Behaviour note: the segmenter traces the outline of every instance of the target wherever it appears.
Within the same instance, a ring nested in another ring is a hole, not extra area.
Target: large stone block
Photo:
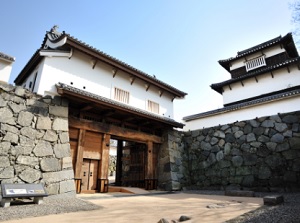
[[[216,155],[217,162],[218,161],[219,161],[223,159],[224,158],[224,154],[223,151],[219,151]]]
[[[240,156],[233,156],[232,158],[232,162],[234,166],[238,167],[241,166],[243,162],[243,158]]]
[[[36,156],[41,157],[52,155],[53,155],[53,150],[51,144],[49,142],[42,140],[40,140],[35,147],[33,151]]]
[[[70,144],[68,143],[64,144],[55,144],[54,147],[54,152],[57,158],[70,157],[71,155],[70,148]]]
[[[0,169],[2,167],[6,167],[10,166],[10,162],[8,157],[6,156],[0,156]]]
[[[0,142],[0,155],[7,155],[9,150],[11,146],[11,143],[9,142]]]
[[[271,142],[280,143],[282,143],[284,139],[284,136],[282,135],[283,134],[277,133],[271,137]]]
[[[225,137],[225,133],[223,131],[219,131],[219,130],[213,133],[215,134],[212,134],[216,137],[224,139]]]
[[[37,134],[37,131],[34,129],[30,127],[23,127],[20,131],[22,135],[27,137],[31,139],[35,139]]]
[[[67,143],[69,143],[69,133],[67,132],[61,132],[59,135],[60,141],[62,144]]]
[[[8,106],[7,105],[7,101],[3,99],[3,98],[0,94],[0,108]]]
[[[297,116],[295,115],[287,115],[283,117],[282,120],[283,122],[288,123],[299,123],[299,120]]]
[[[250,175],[252,172],[250,167],[248,166],[240,166],[242,167],[237,167],[236,170],[236,175],[247,176],[245,175]]]
[[[257,155],[255,154],[244,154],[243,158],[244,160],[244,165],[248,166],[251,165],[255,165],[257,161]]]
[[[43,138],[45,140],[51,142],[56,142],[58,138],[58,136],[56,132],[52,130],[47,130]]]
[[[266,196],[263,198],[264,204],[265,205],[276,205],[280,204],[284,202],[284,197],[281,195],[269,195],[271,196]]]
[[[0,179],[9,179],[14,177],[14,170],[13,166],[9,166],[5,168],[1,168],[0,171]],[[2,180],[1,182],[3,182]]]
[[[16,156],[17,158],[20,155],[30,155],[33,149],[33,145],[32,147],[30,146],[15,146],[11,148],[11,154]]]
[[[64,181],[60,182],[60,188],[59,193],[61,194],[69,192],[74,192],[75,190],[75,184],[74,180],[66,180],[68,181]]]
[[[33,183],[40,179],[41,177],[41,172],[38,170],[30,168],[25,169],[23,172],[22,171],[19,175],[19,178],[23,180],[24,182],[29,183]]]
[[[21,111],[18,116],[18,121],[17,119],[18,124],[20,124],[22,126],[30,126],[33,118],[33,114],[29,112],[25,111]]]
[[[41,116],[42,117],[38,117],[36,127],[38,129],[46,130],[51,129],[52,125],[52,122],[50,118],[49,117],[45,117]]]
[[[247,136],[247,142],[251,142],[256,141],[256,137],[254,133],[249,133]]]
[[[261,179],[268,179],[270,178],[272,173],[269,167],[265,166],[261,166],[259,169],[258,174],[258,178]]]
[[[12,102],[8,102],[8,105],[14,113],[20,113],[18,112],[22,111],[26,109],[26,106],[23,104],[17,104]]]
[[[58,131],[68,131],[68,120],[66,119],[59,118],[55,118],[53,122],[52,129]]]
[[[61,166],[59,160],[55,158],[43,158],[40,162],[41,170],[45,172],[48,172],[57,171],[61,170]]]
[[[11,132],[17,134],[19,134],[19,131],[17,127],[3,123],[1,123],[1,130],[8,131],[6,132]]]
[[[0,123],[7,123],[13,125],[15,124],[15,119],[14,121],[13,113],[9,108],[5,107],[4,108],[0,108]]]
[[[72,162],[72,158],[70,157],[64,157],[61,159],[62,165],[62,169],[68,169],[73,167]]]
[[[275,121],[273,120],[266,120],[262,122],[261,126],[264,127],[268,128],[273,127],[274,127]]]
[[[291,149],[296,149],[300,150],[300,138],[293,137],[295,138],[291,138],[290,137],[289,142]]]
[[[55,195],[59,193],[59,189],[60,185],[59,183],[52,183],[45,186],[45,188],[46,192],[50,195]]]
[[[51,172],[43,173],[43,180],[47,183],[51,183],[60,182],[66,180],[70,180],[74,178],[74,175],[73,170],[62,170],[64,171],[55,172]]]
[[[18,155],[17,162],[19,164],[27,165],[29,166],[33,166],[33,167],[39,164],[39,161],[37,157],[26,156],[20,155],[19,157]]]
[[[54,106],[49,106],[49,114],[52,115],[56,116],[57,117],[63,117],[67,118],[68,116],[68,107]]]
[[[12,143],[13,144],[17,144],[19,140],[19,136],[17,134],[9,132],[7,132],[3,139],[3,141],[7,141]]]
[[[26,89],[20,86],[16,86],[14,92],[17,96],[24,97],[25,93],[26,93]]]
[[[35,144],[35,140],[34,142],[35,139],[31,139],[25,136],[21,135],[19,137],[20,143],[19,145],[21,146],[34,148]]]

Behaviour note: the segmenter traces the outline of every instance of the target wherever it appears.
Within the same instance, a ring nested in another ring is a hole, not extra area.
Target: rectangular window
[[[260,67],[265,66],[266,66],[265,55],[258,57],[245,62],[245,64],[247,72],[251,70],[253,70]]]
[[[118,88],[115,88],[114,93],[114,99],[121,102],[128,104],[129,104],[129,92],[123,90]]]
[[[159,114],[159,104],[155,102],[148,100],[148,111]]]

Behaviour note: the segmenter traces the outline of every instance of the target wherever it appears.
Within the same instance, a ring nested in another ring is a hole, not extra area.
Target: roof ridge
[[[0,58],[2,58],[10,61],[13,62],[15,61],[15,58],[9,55],[2,52],[0,52]]]
[[[286,35],[282,37],[281,35],[270,40],[264,42],[260,44],[258,44],[254,46],[241,51],[238,51],[236,56],[235,57],[231,57],[227,59],[222,59],[217,62],[222,63],[223,63],[231,61],[235,59],[237,59],[249,54],[255,52],[259,50],[273,45],[283,40],[284,40],[289,37],[292,37],[292,33],[290,32],[286,34]]]

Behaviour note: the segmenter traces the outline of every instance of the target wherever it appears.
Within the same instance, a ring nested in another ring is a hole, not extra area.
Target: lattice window
[[[128,104],[129,104],[129,92],[123,90],[118,88],[115,88],[114,93],[114,99],[121,102]]]
[[[159,114],[159,104],[155,102],[148,100],[148,111]]]
[[[260,67],[265,66],[266,66],[265,55],[258,57],[245,62],[245,64],[247,72],[251,70],[253,70]]]

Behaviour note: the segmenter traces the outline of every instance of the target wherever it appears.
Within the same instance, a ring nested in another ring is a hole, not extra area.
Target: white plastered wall
[[[300,110],[300,95],[293,97],[284,99],[263,104],[246,108],[241,109],[223,113],[210,116],[186,122],[184,122],[185,126],[184,127],[184,131],[194,130],[232,123],[237,121],[241,121],[253,119],[257,117],[261,117],[275,115],[279,113],[286,113]]]
[[[38,76],[36,82],[36,86],[39,88],[34,88],[38,94],[45,95],[51,95],[53,96],[57,94],[55,84],[61,82],[72,86],[110,99],[114,99],[114,88],[116,87],[129,92],[130,94],[129,105],[140,109],[147,110],[147,100],[152,100],[160,105],[159,114],[163,116],[173,118],[173,107],[172,96],[165,91],[160,97],[159,89],[152,85],[150,87],[146,92],[145,82],[138,79],[135,79],[131,85],[131,76],[119,69],[113,78],[112,67],[102,62],[98,61],[93,70],[93,62],[91,58],[75,50],[70,60],[68,57],[45,57],[43,61],[39,64],[39,68],[34,71],[27,80],[27,87],[29,83],[33,79],[35,72],[38,72]]]
[[[271,72],[265,73],[267,74],[260,75],[255,78],[250,78],[241,82],[237,82],[224,87],[223,98],[223,104],[227,104],[258,96],[269,93],[286,89],[295,86],[300,85],[300,71],[296,65],[291,65],[288,72],[288,68],[282,68]]]
[[[0,81],[2,81],[8,83],[9,81],[10,76],[12,68],[12,63],[10,62],[4,61],[6,60],[1,60],[1,57],[0,60]]]

